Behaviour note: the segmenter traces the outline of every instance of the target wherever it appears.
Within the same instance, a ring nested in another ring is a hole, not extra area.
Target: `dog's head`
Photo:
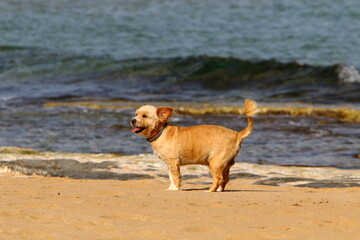
[[[133,127],[132,131],[137,134],[143,136],[147,138],[154,135],[161,129],[164,124],[169,122],[169,118],[171,117],[173,109],[169,107],[156,107],[149,105],[145,105],[137,109],[135,113],[135,117],[131,121],[131,126]]]

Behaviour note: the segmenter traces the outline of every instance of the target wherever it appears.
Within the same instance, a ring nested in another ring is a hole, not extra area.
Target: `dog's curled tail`
[[[240,143],[246,138],[249,136],[253,129],[253,121],[252,117],[253,117],[257,114],[259,110],[256,102],[252,101],[253,100],[246,99],[244,109],[245,107],[245,113],[247,117],[248,121],[248,126],[243,130],[239,132],[238,131],[237,138],[238,142]]]

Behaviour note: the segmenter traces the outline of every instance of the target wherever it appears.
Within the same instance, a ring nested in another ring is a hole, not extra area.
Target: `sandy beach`
[[[318,189],[303,187],[281,186],[265,186],[253,185],[253,180],[239,179],[231,181],[226,192],[220,193],[210,193],[203,191],[209,185],[197,184],[210,179],[188,180],[184,182],[182,191],[166,191],[168,183],[157,179],[121,181],[113,180],[90,180],[35,176],[26,176],[13,173],[2,173],[0,177],[0,233],[1,239],[106,239],[328,239],[358,239],[360,226],[360,187]]]

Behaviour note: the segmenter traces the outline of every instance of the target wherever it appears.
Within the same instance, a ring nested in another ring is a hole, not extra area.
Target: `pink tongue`
[[[134,128],[133,127],[132,132],[136,133],[134,132],[140,131],[140,128]]]

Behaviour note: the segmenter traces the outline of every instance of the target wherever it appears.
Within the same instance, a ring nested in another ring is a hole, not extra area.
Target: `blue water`
[[[295,61],[318,65],[328,65],[338,63],[360,66],[360,56],[357,52],[360,34],[360,2],[356,0],[337,0],[336,2],[328,0],[264,0],[194,1],[174,1],[156,0],[152,1],[84,0],[38,0],[34,1],[18,0],[1,0],[0,5],[0,46],[34,47],[62,54],[94,56],[110,56],[116,59],[151,57],[164,57],[206,55],[226,57],[231,56],[243,59],[256,60],[273,58],[282,61]]]
[[[33,148],[42,151],[96,152],[117,152],[125,154],[152,152],[146,141],[132,134],[128,123],[134,109],[124,111],[92,110],[81,108],[44,108],[42,104],[51,101],[72,101],[83,100],[92,101],[122,99],[127,101],[208,102],[225,105],[234,104],[241,106],[244,98],[251,98],[263,104],[270,103],[280,105],[299,101],[324,105],[329,108],[345,105],[360,109],[360,56],[358,52],[360,35],[360,0],[255,0],[201,1],[189,0],[177,1],[157,0],[149,1],[133,0],[129,1],[109,0],[1,0],[0,8],[0,146],[13,146]],[[352,157],[360,152],[360,142],[359,124],[342,123],[332,119],[276,117],[264,116],[257,120],[258,128],[241,154],[241,160],[255,163],[297,165],[350,167],[359,168],[359,160]],[[180,125],[210,123],[223,125],[240,130],[245,123],[236,116],[214,116],[210,117],[180,116],[173,121]]]

